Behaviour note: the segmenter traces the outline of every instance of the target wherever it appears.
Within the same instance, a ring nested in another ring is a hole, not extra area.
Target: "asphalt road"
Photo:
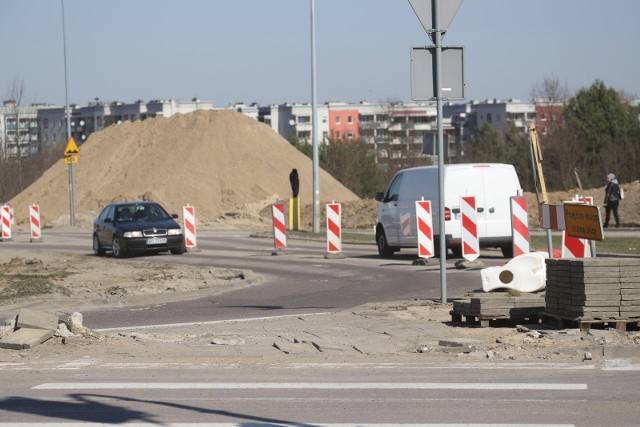
[[[417,252],[405,249],[392,259],[380,259],[375,245],[343,244],[344,259],[326,259],[326,243],[317,241],[289,239],[288,247],[274,255],[273,239],[254,237],[245,231],[221,232],[205,231],[198,234],[198,251],[176,256],[165,254],[128,258],[139,262],[152,261],[250,270],[262,276],[259,284],[246,286],[209,298],[177,302],[158,306],[152,305],[137,309],[113,307],[83,312],[85,325],[94,329],[116,327],[220,320],[305,313],[339,311],[366,303],[419,299],[442,299],[439,259],[430,259],[427,265],[413,265]],[[91,239],[87,232],[49,230],[44,242],[36,244],[28,243],[28,239],[17,237],[9,245],[47,250],[57,250],[91,254]],[[448,299],[464,296],[469,291],[481,288],[480,269],[460,270],[455,267],[456,258],[447,260],[446,293]],[[479,260],[486,266],[503,264],[505,260],[499,251],[485,251]]]
[[[404,424],[414,426],[606,426],[638,426],[640,408],[637,404],[638,371],[613,365],[596,368],[590,365],[566,364],[521,364],[445,365],[374,363],[348,364],[285,364],[248,369],[202,363],[198,365],[169,363],[147,366],[143,363],[117,364],[99,360],[84,360],[44,368],[32,364],[29,369],[4,366],[0,386],[0,427],[32,425],[46,426],[151,425],[197,427],[216,425],[235,426],[376,426]]]
[[[0,427],[23,425],[91,427],[102,425],[161,425],[174,427],[283,425],[294,426],[377,426],[402,424],[413,426],[518,426],[567,426],[638,425],[640,414],[637,398],[640,388],[638,365],[618,360],[578,363],[487,361],[473,363],[456,360],[434,364],[413,360],[323,361],[302,364],[293,357],[287,362],[265,362],[245,365],[211,357],[192,358],[186,345],[182,357],[155,355],[152,361],[144,354],[125,354],[114,361],[101,354],[78,357],[70,346],[49,357],[44,353],[23,357],[18,353],[4,353],[0,365]],[[262,283],[233,290],[211,298],[169,304],[157,307],[115,308],[85,313],[85,324],[93,328],[256,317],[283,314],[335,311],[374,301],[440,298],[439,267],[436,259],[425,266],[411,265],[416,255],[410,250],[391,260],[380,260],[373,245],[344,245],[345,259],[325,259],[324,243],[290,239],[288,248],[275,257],[271,239],[253,238],[243,232],[201,232],[197,238],[200,251],[178,256],[165,255],[131,258],[142,263],[147,260],[248,269],[265,276]],[[90,254],[91,241],[86,232],[51,231],[36,248]],[[479,270],[456,270],[453,259],[448,261],[447,296],[455,297],[480,287]],[[505,263],[498,253],[486,252],[481,259],[487,266]],[[6,248],[35,246],[17,236]]]

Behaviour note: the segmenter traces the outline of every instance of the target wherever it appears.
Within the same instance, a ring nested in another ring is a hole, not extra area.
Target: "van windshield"
[[[398,200],[401,185],[403,177],[403,174],[400,174],[395,177],[390,185],[385,198],[385,201],[394,201]]]

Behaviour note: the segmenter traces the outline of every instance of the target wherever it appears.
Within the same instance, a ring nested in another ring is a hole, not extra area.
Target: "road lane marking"
[[[33,389],[46,390],[75,390],[138,389],[159,389],[166,390],[189,389],[230,389],[249,390],[272,389],[312,389],[317,390],[384,389],[413,390],[561,390],[566,391],[587,390],[587,385],[579,383],[574,384],[566,383],[200,383],[196,382],[180,383],[151,383],[147,382],[133,383],[117,383],[81,382],[65,383],[44,383],[33,387]]]

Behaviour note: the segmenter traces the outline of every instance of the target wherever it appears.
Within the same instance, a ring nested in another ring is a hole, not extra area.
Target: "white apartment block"
[[[38,127],[37,116],[38,110],[43,107],[37,105],[26,107],[17,105],[12,101],[5,101],[0,109],[0,158],[27,156],[38,152],[40,148],[40,142],[38,136]]]

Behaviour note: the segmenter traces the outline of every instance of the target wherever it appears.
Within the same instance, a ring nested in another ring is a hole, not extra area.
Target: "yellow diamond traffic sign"
[[[79,149],[75,142],[74,138],[72,137],[71,137],[65,150],[64,156],[67,157],[74,156],[78,156],[79,154]]]

